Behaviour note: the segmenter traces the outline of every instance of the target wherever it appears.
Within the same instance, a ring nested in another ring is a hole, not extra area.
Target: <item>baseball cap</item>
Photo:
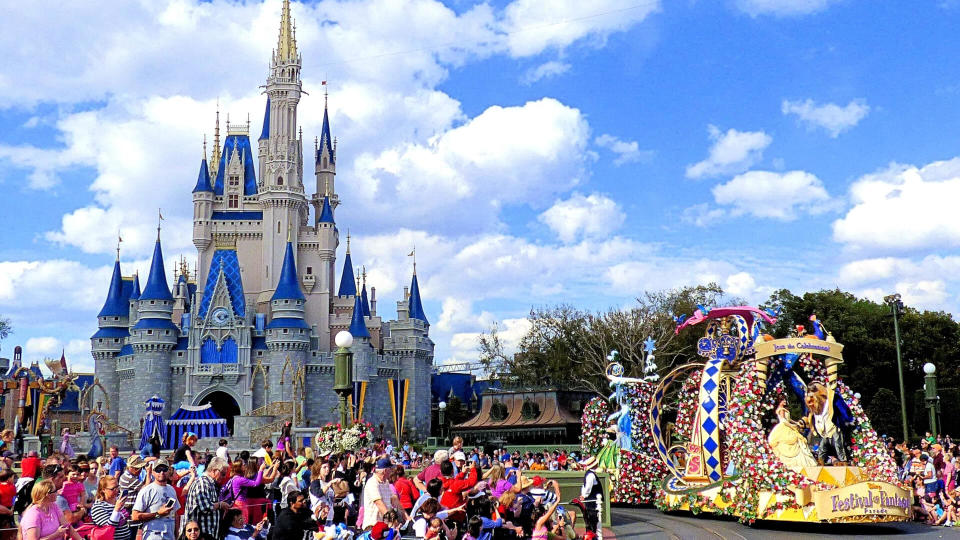
[[[532,478],[533,486],[536,488],[541,488],[544,484],[545,480],[543,477],[539,476],[535,476],[533,477]]]
[[[166,459],[160,458],[154,462],[153,469],[156,472],[164,472],[170,468],[169,464]]]
[[[127,466],[131,468],[143,468],[147,463],[139,456],[134,456],[127,462]]]
[[[375,468],[378,469],[386,469],[394,466],[389,458],[384,457],[376,461]]]
[[[461,451],[456,451],[453,455],[453,460],[456,461],[466,461],[466,457],[464,453]]]

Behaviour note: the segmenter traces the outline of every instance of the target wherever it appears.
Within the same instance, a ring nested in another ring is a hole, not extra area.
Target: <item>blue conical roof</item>
[[[115,263],[108,291],[108,295],[104,305],[98,315],[98,317],[103,317],[126,316],[129,314],[129,309],[123,297],[123,286],[119,260],[118,259]]]
[[[133,288],[129,300],[134,301],[139,299],[141,295],[141,289],[138,274],[134,275],[134,281]]]
[[[172,301],[172,295],[165,277],[164,265],[160,239],[158,238],[156,242],[150,269],[146,284],[140,296],[140,300],[168,300]]]
[[[355,303],[351,323],[349,330],[350,334],[355,338],[371,338],[370,334],[366,326],[363,315],[363,309],[361,297],[358,294],[355,298]]]
[[[306,300],[301,290],[296,270],[296,265],[293,252],[292,242],[288,240],[285,255],[277,287],[271,299],[272,300]]]
[[[409,315],[410,318],[418,319],[428,323],[427,319],[424,312],[419,291],[418,281],[416,273],[414,272],[410,289],[410,295],[408,303]]]
[[[268,95],[266,105],[263,122],[262,131],[259,140],[269,139],[270,121],[270,99]]]
[[[327,109],[325,106],[319,147],[315,157],[316,163],[320,163],[320,159],[324,149],[326,149],[329,156],[331,164],[335,163],[335,159],[336,157],[333,150],[332,139],[330,132],[330,128]]]
[[[365,283],[364,283],[361,290],[361,302],[363,309],[363,314],[367,317],[371,316],[371,312]]]
[[[202,192],[213,192],[213,188],[210,183],[210,177],[206,158],[204,158],[201,163],[196,186],[193,191],[193,193]]]
[[[319,219],[319,223],[335,223],[334,220],[332,208],[329,203],[329,198],[325,196],[321,213]]]
[[[338,292],[338,296],[353,296],[357,295],[357,291],[355,281],[352,265],[352,261],[350,253],[348,251],[345,257],[344,265]]]

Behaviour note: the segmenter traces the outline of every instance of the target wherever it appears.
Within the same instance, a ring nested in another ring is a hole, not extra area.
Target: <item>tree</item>
[[[694,333],[675,334],[674,314],[692,313],[698,305],[716,306],[725,301],[737,301],[725,299],[722,289],[715,284],[643,294],[630,309],[615,309],[594,313],[579,310],[569,305],[535,308],[529,314],[530,328],[521,340],[515,353],[507,354],[496,325],[479,339],[480,360],[487,371],[507,384],[538,387],[551,386],[574,390],[586,390],[604,395],[609,392],[605,375],[608,354],[615,349],[620,353],[620,361],[627,376],[642,377],[646,354],[642,344],[649,336],[656,342],[658,363],[663,370],[688,360],[699,336]]]
[[[0,316],[0,341],[2,341],[8,337],[12,332],[12,324],[10,319]]]
[[[879,434],[886,434],[898,438],[902,431],[899,401],[893,391],[887,388],[879,388],[870,401],[871,405],[866,409],[870,420],[875,430]]]

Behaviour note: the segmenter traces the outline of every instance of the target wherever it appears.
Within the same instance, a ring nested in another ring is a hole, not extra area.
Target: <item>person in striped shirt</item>
[[[129,516],[124,507],[128,497],[119,496],[118,480],[112,476],[102,476],[98,482],[96,493],[96,500],[90,510],[91,519],[95,525],[102,527],[110,526],[114,528],[114,540],[130,540],[133,536],[128,522]]]

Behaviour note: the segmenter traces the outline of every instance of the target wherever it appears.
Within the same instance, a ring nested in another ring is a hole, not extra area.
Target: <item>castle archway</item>
[[[220,417],[226,420],[228,429],[231,435],[234,435],[234,419],[241,414],[241,409],[235,398],[227,392],[215,390],[200,398],[197,405],[210,404],[215,413]]]

